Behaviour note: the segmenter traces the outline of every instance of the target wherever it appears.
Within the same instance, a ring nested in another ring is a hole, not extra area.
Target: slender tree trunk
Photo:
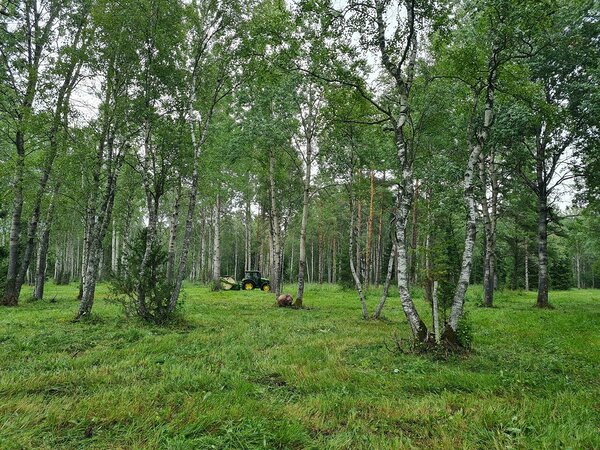
[[[438,295],[438,283],[436,280],[434,283],[432,295],[432,317],[435,340],[436,344],[440,344],[441,340],[440,327],[439,318]]]
[[[93,217],[89,221],[90,231],[88,245],[87,243],[86,258],[82,287],[82,293],[79,310],[76,318],[79,319],[90,314],[93,306],[99,263],[102,252],[102,244],[111,218],[117,179],[122,161],[122,156],[115,156],[113,161],[114,167],[111,169],[107,179],[106,191],[103,196],[102,203],[96,220],[95,214],[96,210],[90,211],[88,215]]]
[[[415,182],[415,186],[412,203],[411,216],[411,246],[409,256],[409,260],[410,280],[413,285],[416,281],[417,265],[417,253],[418,231],[418,214],[417,203],[419,195],[420,184],[418,178]]]
[[[145,244],[145,250],[140,265],[137,280],[137,292],[138,310],[140,315],[145,318],[150,318],[151,314],[146,303],[146,289],[147,285],[146,280],[148,269],[152,274],[153,267],[148,267],[148,261],[155,246],[159,216],[159,202],[162,190],[149,178],[153,176],[149,166],[154,164],[154,154],[152,146],[151,130],[151,126],[148,120],[146,120],[145,127],[144,152],[143,166],[141,171],[145,194],[148,217],[148,225],[146,229]]]
[[[25,119],[30,116],[37,90],[41,55],[48,42],[39,38],[39,33],[33,29],[39,27],[39,16],[32,13],[32,3],[26,3],[25,13],[28,19],[28,27],[25,31],[29,33],[28,46],[29,53],[27,86],[22,100],[19,105],[18,120],[15,141],[16,156],[12,190],[13,190],[13,209],[9,244],[8,265],[4,295],[0,304],[7,306],[14,306],[18,304],[20,289],[18,280],[19,274],[20,240],[24,199],[23,190],[23,181],[25,165]],[[52,16],[45,27],[49,30],[56,16]],[[29,20],[33,14],[34,24]],[[36,42],[32,43],[31,37],[35,38]]]
[[[20,251],[19,250],[19,245],[21,230],[21,222],[23,206],[23,178],[25,159],[25,148],[23,132],[17,130],[16,139],[16,147],[17,151],[13,184],[13,191],[14,195],[13,204],[13,209],[9,244],[8,269],[5,286],[4,296],[1,303],[6,306],[14,306],[18,305],[19,291],[17,288],[19,267],[18,264]]]
[[[336,223],[334,223],[333,233],[332,244],[332,279],[331,281],[334,285],[337,281],[337,261],[336,263],[337,255],[337,243],[336,238],[337,234]]]
[[[149,317],[148,305],[146,303],[146,285],[145,280],[148,269],[153,270],[153,268],[148,266],[148,260],[155,245],[158,221],[159,201],[158,195],[155,196],[150,190],[150,184],[145,182],[147,191],[146,191],[148,215],[148,225],[146,229],[146,236],[145,251],[139,269],[137,284],[137,293],[138,309],[141,316],[145,318]]]
[[[214,213],[215,219],[214,223],[213,258],[213,276],[212,274],[213,288],[215,290],[220,290],[221,288],[220,278],[221,266],[221,250],[220,227],[221,204],[220,203],[220,194],[217,194],[216,201],[214,208]]]
[[[394,261],[395,261],[397,257],[396,253],[396,246],[392,244],[392,248],[390,252],[390,256],[388,262],[388,267],[382,295],[374,313],[373,316],[374,319],[379,319],[387,298],[388,297],[389,287],[391,283],[393,272]]]
[[[494,153],[492,149],[490,156],[490,162],[486,162],[485,155],[480,154],[479,163],[479,169],[480,177],[483,188],[481,203],[483,213],[484,229],[484,299],[483,304],[488,307],[493,306],[494,293],[495,287],[495,271],[496,215],[498,194],[498,190],[495,169]],[[491,191],[491,196],[488,200],[488,186]],[[488,172],[490,182],[488,184]]]
[[[58,195],[59,185],[57,184],[54,190],[47,212],[46,219],[39,246],[38,259],[34,292],[33,297],[38,300],[43,300],[45,283],[48,251],[50,232],[53,221],[56,202],[56,196]]]
[[[124,222],[123,226],[123,230],[121,242],[121,248],[120,257],[118,263],[118,272],[121,273],[122,268],[126,266],[127,258],[129,255],[128,247],[130,239],[131,227],[131,223],[133,215],[133,202],[131,198],[128,198],[126,202],[126,210]]]
[[[530,290],[529,279],[529,258],[528,245],[528,241],[526,238],[525,243],[525,257],[524,261],[525,265],[525,291],[529,291]]]
[[[577,245],[575,257],[575,265],[576,273],[577,287],[578,289],[582,289],[581,275],[581,253],[579,247],[579,245]]]
[[[349,186],[350,192],[350,221],[349,244],[349,256],[350,268],[362,309],[362,315],[364,320],[368,320],[369,316],[365,296],[360,278],[357,272],[354,262],[354,247],[355,235],[354,210],[355,198],[352,181],[351,181]]]
[[[201,221],[200,250],[200,254],[199,277],[201,282],[205,281],[204,277],[206,264],[206,233],[207,235],[206,226],[206,218],[202,217]]]
[[[538,292],[536,306],[541,308],[545,308],[549,307],[548,290],[549,290],[548,275],[548,263],[547,240],[547,233],[548,211],[547,200],[544,186],[538,196],[538,265],[539,269],[538,276]]]
[[[188,257],[191,241],[197,197],[199,180],[199,159],[201,154],[201,150],[208,134],[209,127],[215,107],[218,101],[219,90],[221,86],[218,83],[213,93],[211,104],[199,135],[197,135],[195,116],[194,103],[196,100],[196,85],[198,81],[196,72],[193,72],[191,80],[191,84],[190,101],[188,107],[189,124],[193,150],[194,154],[192,175],[191,179],[192,183],[189,192],[188,207],[180,259],[178,269],[169,303],[169,311],[174,311],[176,307],[186,270]]]
[[[426,299],[430,304],[433,300],[433,289],[434,285],[433,274],[431,259],[431,234],[428,228],[427,233],[425,240],[425,268],[424,293]],[[431,226],[431,223],[428,225]]]
[[[399,165],[402,169],[402,178],[399,183],[396,201],[395,238],[397,256],[396,267],[398,288],[404,313],[411,328],[413,337],[419,341],[425,341],[427,337],[427,329],[414,304],[409,288],[409,274],[407,252],[406,226],[412,197],[413,180],[412,167],[408,157],[408,151],[403,132],[403,127],[407,119],[407,115],[403,115],[395,131],[395,138]],[[401,95],[401,108],[406,112],[408,100],[405,95]]]
[[[237,233],[234,238],[234,273],[233,275],[235,280],[239,279],[238,278],[238,269],[239,263],[238,248],[238,244]]]
[[[464,198],[468,213],[463,254],[460,274],[454,297],[448,324],[452,332],[456,332],[460,320],[463,314],[466,291],[469,285],[472,267],[473,251],[476,235],[476,227],[477,211],[474,190],[474,176],[475,167],[479,160],[480,155],[489,135],[493,121],[495,85],[498,66],[498,48],[494,45],[489,63],[486,90],[483,123],[481,127],[474,136],[476,142],[472,141],[473,137],[471,136],[472,126],[469,127],[469,157],[463,179],[464,193]],[[472,121],[476,119],[473,116]]]
[[[464,177],[465,202],[467,206],[468,214],[461,270],[453,301],[449,323],[449,325],[455,332],[462,316],[464,308],[464,301],[470,278],[472,266],[473,252],[476,235],[476,226],[477,210],[474,195],[474,170],[481,151],[481,146],[479,143],[472,146]]]
[[[323,284],[324,278],[324,263],[323,256],[324,258],[323,234],[322,227],[319,223],[318,238],[318,280],[319,284]]]
[[[114,217],[112,222],[111,249],[111,270],[114,275],[117,269],[117,233],[116,222]]]
[[[291,247],[290,266],[290,285],[293,281],[294,265],[294,246]]]
[[[88,198],[86,212],[86,237],[84,249],[84,263],[82,269],[83,273],[80,291],[80,304],[76,319],[80,319],[90,315],[93,305],[98,272],[98,266],[104,238],[112,218],[112,212],[117,182],[124,156],[126,145],[125,141],[119,144],[119,150],[115,152],[114,143],[120,125],[117,121],[114,100],[120,96],[122,92],[117,90],[115,86],[121,84],[120,74],[115,66],[115,59],[111,58],[108,63],[107,74],[107,81],[103,103],[107,108],[112,105],[112,110],[106,110],[102,117],[102,128],[96,153],[90,184],[88,188]]]
[[[79,319],[90,314],[93,306],[99,264],[102,253],[102,244],[111,219],[117,180],[123,159],[124,144],[117,155],[113,150],[114,136],[109,136],[107,145],[108,151],[108,157],[104,160],[104,144],[100,143],[97,155],[95,172],[93,176],[94,180],[88,205],[87,220],[88,238],[86,244],[86,253],[81,299],[78,313],[76,318]],[[99,196],[101,170],[106,170],[106,180],[103,194]]]
[[[50,147],[46,156],[42,170],[42,174],[33,203],[33,211],[28,225],[26,245],[22,256],[20,268],[17,279],[16,286],[17,295],[19,294],[35,248],[38,226],[41,214],[41,207],[42,201],[46,192],[46,188],[58,149],[57,135],[62,115],[62,105],[57,105],[57,110],[55,113],[55,122],[50,133]],[[64,91],[58,95],[62,98],[64,95]]]
[[[298,283],[297,293],[294,305],[298,307],[303,307],[303,300],[305,284],[306,262],[306,240],[308,220],[309,207],[311,184],[312,149],[312,143],[310,139],[307,141],[306,152],[306,166],[304,182],[303,197],[303,208],[300,233],[299,260]]]
[[[375,283],[378,287],[380,283],[382,265],[383,257],[383,230],[384,208],[384,195],[382,191],[381,198],[381,207],[379,216],[377,246],[377,253],[375,275]],[[385,181],[385,171],[384,173],[384,183]]]
[[[315,266],[314,261],[314,240],[311,240],[311,261],[309,274],[309,282],[312,283],[314,282],[314,270]]]
[[[404,312],[411,327],[413,337],[420,341],[425,341],[427,337],[427,330],[425,325],[421,319],[415,306],[410,293],[408,276],[409,274],[406,244],[406,224],[408,213],[410,199],[409,186],[412,182],[411,177],[406,174],[403,182],[404,186],[398,194],[398,209],[396,221],[396,236],[397,258],[396,266],[398,283],[398,287]]]
[[[364,280],[363,274],[362,259],[363,255],[361,246],[362,228],[362,203],[360,199],[356,199],[358,213],[357,215],[356,238],[356,250],[355,254],[356,262],[356,271],[360,279]]]
[[[252,270],[251,269],[252,264],[251,259],[251,240],[252,216],[251,218],[250,200],[249,195],[246,200],[245,207],[245,218],[244,225],[245,229],[244,244],[245,259],[244,264],[244,271]]]
[[[263,229],[262,231],[264,220],[264,215],[261,207],[261,213],[257,219],[256,234],[256,242],[258,243],[258,247],[256,255],[256,259],[255,270],[264,271],[263,264],[264,252],[264,248]]]
[[[275,172],[275,164],[276,160],[274,152],[270,149],[269,154],[269,185],[270,203],[271,209],[269,217],[270,221],[271,239],[272,267],[271,282],[276,298],[281,294],[281,279],[282,275],[281,264],[281,228],[279,220],[279,214],[277,206],[276,197]]]
[[[491,248],[489,224],[485,218],[485,212],[484,215],[484,221],[486,222],[484,225],[484,265],[483,288],[484,298],[483,305],[487,307],[493,307],[493,283],[491,271],[491,260],[492,256],[491,254],[492,250]],[[485,210],[488,206],[483,206]]]
[[[332,278],[333,274],[332,265],[332,258],[331,247],[328,247],[327,250],[326,258],[327,272],[327,282],[328,284],[332,284]]]
[[[175,252],[175,247],[179,223],[179,217],[181,205],[182,186],[181,177],[179,180],[177,187],[174,207],[170,222],[170,226],[168,248],[167,273],[167,279],[169,284],[172,284],[174,280]]]
[[[88,257],[87,255],[88,247],[88,242],[90,238],[89,233],[89,212],[86,212],[86,222],[84,228],[84,232],[81,259],[80,270],[79,289],[77,299],[79,302],[83,297],[83,286]],[[56,282],[56,280],[56,269],[54,278]]]
[[[365,286],[367,290],[371,281],[372,263],[372,257],[371,257],[373,237],[373,229],[374,207],[375,183],[374,171],[371,167],[370,174],[370,193],[369,212],[369,216],[367,230],[367,237],[366,260],[366,267]]]
[[[59,133],[61,126],[66,126],[67,116],[67,110],[71,93],[75,86],[74,80],[78,78],[79,71],[81,67],[81,59],[73,56],[67,65],[63,80],[58,91],[56,103],[52,118],[52,125],[49,132],[49,147],[42,166],[42,174],[40,178],[37,191],[33,201],[32,215],[28,223],[26,244],[21,259],[19,269],[14,287],[14,294],[18,298],[22,286],[29,268],[36,244],[37,232],[41,214],[41,205],[47,189],[47,185],[59,148]],[[78,25],[76,36],[72,49],[79,50],[83,48],[77,48],[84,28],[87,22],[87,15]],[[27,100],[29,109],[33,103],[34,91],[30,97],[31,103]],[[24,147],[22,157],[24,164]],[[74,56],[79,53],[73,52]]]

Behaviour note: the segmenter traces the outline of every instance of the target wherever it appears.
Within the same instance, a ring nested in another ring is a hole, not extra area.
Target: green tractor
[[[266,292],[270,292],[270,280],[261,277],[261,273],[259,271],[251,270],[246,271],[243,279],[241,283],[242,290],[252,290],[258,288]]]

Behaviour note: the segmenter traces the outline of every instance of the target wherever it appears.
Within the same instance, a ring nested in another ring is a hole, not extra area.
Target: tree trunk
[[[403,309],[409,323],[414,338],[420,341],[426,340],[427,334],[427,329],[420,317],[410,294],[408,277],[409,273],[406,246],[406,224],[408,213],[410,199],[409,186],[412,182],[411,177],[406,174],[405,175],[403,188],[399,189],[398,198],[398,209],[396,221],[396,237],[397,259],[396,265],[398,288],[401,299]]]
[[[358,294],[361,305],[363,319],[368,320],[369,316],[364,293],[361,281],[354,264],[354,248],[355,234],[354,211],[355,198],[353,189],[352,180],[350,183],[350,222],[349,245],[349,260],[351,273],[354,280],[356,289]]]
[[[374,206],[375,184],[374,170],[371,167],[370,174],[370,193],[369,212],[369,216],[367,230],[367,237],[366,260],[366,269],[365,286],[368,291],[371,280],[372,262],[371,251],[372,253],[373,230]]]
[[[117,248],[117,233],[116,222],[114,217],[112,223],[111,248],[111,270],[114,276],[115,272],[116,274],[117,266],[118,253]]]
[[[157,232],[159,204],[158,196],[154,197],[151,191],[146,191],[148,214],[148,225],[146,229],[146,237],[145,250],[139,269],[137,284],[137,292],[138,310],[141,316],[145,318],[148,318],[149,311],[146,302],[146,285],[145,281],[147,269],[153,270],[153,267],[148,268],[148,260],[155,245],[155,240]]]
[[[336,263],[337,255],[337,247],[336,236],[337,234],[336,223],[334,223],[332,242],[332,277],[331,281],[334,285],[337,281],[337,261]]]
[[[526,238],[525,243],[525,257],[524,261],[525,269],[525,291],[529,291],[530,290],[529,281],[529,258],[528,245],[528,241]]]
[[[425,240],[425,270],[424,291],[424,295],[426,299],[429,303],[432,303],[433,299],[434,277],[431,258],[431,229],[432,223],[429,221],[427,233]]]
[[[484,296],[483,305],[487,307],[493,307],[493,280],[491,270],[492,249],[491,240],[491,228],[489,222],[489,214],[486,213],[487,207],[487,201],[483,200],[482,205],[484,212],[484,269],[483,286]]]
[[[100,258],[102,251],[102,245],[107,229],[111,219],[118,174],[122,161],[122,155],[114,155],[110,164],[107,165],[109,171],[106,183],[105,192],[102,198],[100,209],[96,209],[95,203],[93,203],[93,211],[88,211],[88,218],[89,236],[86,251],[86,260],[83,279],[81,300],[78,313],[76,318],[79,319],[90,314],[93,306],[95,290],[98,274],[98,267]],[[100,150],[99,155],[103,154]]]
[[[495,155],[492,149],[489,163],[486,162],[485,155],[480,154],[479,163],[479,169],[480,177],[483,189],[481,200],[481,204],[483,213],[484,232],[484,306],[492,308],[493,304],[495,285],[495,264],[496,230],[496,217],[498,194],[498,188],[495,170]],[[491,196],[488,200],[488,186],[491,192]],[[490,182],[488,184],[488,173]]]
[[[434,283],[432,295],[432,317],[435,340],[436,344],[440,344],[441,340],[440,326],[439,321],[438,293],[438,283],[436,280]]]
[[[252,264],[251,259],[251,231],[252,225],[251,221],[252,219],[250,206],[250,199],[248,195],[245,205],[245,218],[244,225],[245,229],[244,242],[244,250],[245,254],[244,267],[244,271],[252,270],[251,269]]]
[[[271,209],[269,217],[270,221],[271,239],[271,248],[272,258],[271,277],[272,281],[271,283],[276,299],[281,293],[281,279],[282,275],[281,264],[281,228],[279,218],[279,213],[277,208],[275,178],[275,162],[276,160],[274,152],[270,149],[269,154],[269,185],[270,203]]]
[[[35,284],[33,297],[38,300],[43,300],[45,282],[50,232],[53,221],[56,202],[56,196],[58,195],[59,185],[55,187],[47,212],[47,215],[39,246],[37,267]]]
[[[188,107],[188,115],[193,152],[193,165],[191,181],[192,181],[189,192],[188,207],[180,259],[178,269],[169,303],[169,311],[173,312],[176,308],[187,265],[187,260],[191,241],[199,180],[199,159],[201,155],[201,150],[208,134],[209,127],[215,107],[218,101],[218,96],[221,85],[218,83],[215,87],[210,106],[201,130],[199,137],[196,133],[196,122],[193,118],[197,116],[194,106],[196,99],[197,72],[194,72],[191,79],[190,100]]]
[[[404,112],[395,130],[395,138],[399,165],[402,169],[402,177],[398,184],[398,188],[396,200],[395,237],[396,252],[397,258],[396,263],[397,283],[403,310],[410,326],[413,338],[421,342],[427,340],[427,329],[414,304],[409,288],[409,272],[407,254],[407,243],[406,228],[412,195],[413,182],[412,163],[409,159],[407,146],[403,132],[403,127],[407,120],[406,112],[408,99],[402,94],[401,99],[401,107]]]
[[[362,257],[361,239],[362,233],[362,203],[360,198],[356,200],[358,213],[357,221],[356,234],[356,250],[355,254],[356,262],[356,271],[360,279],[364,280],[363,276]]]
[[[148,225],[146,229],[145,244],[145,250],[141,261],[137,278],[137,285],[136,290],[139,314],[144,318],[150,318],[151,314],[146,303],[146,288],[148,287],[146,281],[146,275],[148,268],[151,272],[153,267],[148,267],[148,260],[155,246],[159,216],[159,210],[160,190],[150,178],[155,175],[150,170],[150,161],[154,162],[154,156],[152,147],[151,128],[149,121],[147,119],[145,125],[144,154],[142,169],[141,172],[146,200],[146,204],[148,215]]]
[[[170,226],[168,248],[167,273],[167,280],[169,284],[172,284],[174,280],[175,252],[175,247],[179,223],[179,217],[181,205],[182,185],[181,178],[179,178],[177,187],[174,207],[170,222]]]
[[[474,176],[475,167],[479,160],[480,155],[489,135],[493,120],[495,87],[498,65],[497,61],[499,49],[494,45],[489,63],[485,99],[485,104],[483,122],[475,137],[471,136],[472,125],[468,129],[469,149],[469,157],[463,179],[464,193],[464,198],[468,214],[460,275],[454,296],[448,325],[455,333],[463,313],[465,297],[470,280],[474,247],[476,235],[477,210],[474,192]],[[476,96],[475,106],[478,102],[478,96]],[[470,120],[475,122],[475,116]],[[475,142],[471,141],[475,138]]]
[[[28,268],[35,248],[38,226],[41,214],[41,205],[45,194],[48,181],[58,149],[57,135],[62,115],[62,105],[58,105],[55,114],[55,121],[58,122],[54,124],[50,133],[50,147],[46,156],[42,170],[42,174],[33,203],[33,208],[32,215],[29,221],[27,232],[27,238],[25,248],[21,259],[21,263],[16,285],[16,293],[19,294],[25,278],[26,272]],[[62,92],[60,96],[65,95]]]
[[[319,284],[323,284],[324,280],[324,252],[323,237],[323,233],[321,224],[319,224],[318,237],[318,280]]]
[[[25,161],[25,151],[24,136],[21,131],[17,131],[16,140],[17,158],[15,164],[15,170],[13,184],[14,199],[13,200],[13,211],[11,223],[8,263],[8,270],[6,279],[4,295],[2,301],[2,305],[9,306],[14,306],[18,305],[19,291],[17,288],[18,279],[19,261],[19,245],[21,230],[21,221],[23,206],[23,177]]]
[[[67,117],[66,110],[68,106],[71,93],[75,86],[74,79],[77,79],[81,65],[80,57],[74,56],[66,67],[63,80],[57,94],[57,98],[52,118],[52,125],[49,131],[49,147],[43,163],[42,172],[35,197],[33,202],[32,215],[28,223],[26,244],[21,258],[20,265],[12,295],[16,295],[17,300],[29,268],[36,244],[37,232],[41,214],[41,205],[46,192],[47,185],[59,148],[59,132],[62,126],[66,126]],[[85,17],[78,25],[72,50],[82,50],[83,46],[78,49],[83,29],[87,21]],[[29,108],[33,103],[33,97],[36,93],[31,93]],[[24,143],[23,145],[23,160],[24,164]],[[78,52],[73,52],[73,55],[78,55]]]
[[[212,274],[213,288],[215,290],[220,290],[221,288],[220,278],[221,266],[221,250],[220,227],[221,204],[220,203],[220,194],[217,194],[216,201],[214,208],[214,214],[215,218],[214,223],[213,255],[213,276]]]
[[[294,261],[294,247],[293,244],[291,248],[290,265],[290,285],[293,281]]]
[[[393,273],[393,267],[395,259],[397,258],[395,245],[392,245],[392,249],[391,249],[388,263],[388,267],[382,295],[374,313],[373,316],[374,319],[379,319],[387,298],[390,284]]]
[[[540,186],[541,190],[538,196],[538,264],[539,268],[538,277],[538,292],[536,306],[541,308],[545,308],[549,307],[548,288],[549,290],[548,273],[547,231],[548,213],[547,197],[546,199],[545,188]]]
[[[481,151],[481,147],[479,143],[472,146],[464,177],[464,194],[468,212],[464,247],[460,274],[453,301],[449,323],[453,331],[456,331],[464,309],[464,302],[467,289],[469,285],[472,266],[473,252],[476,235],[476,226],[477,210],[474,195],[474,170]]]
[[[303,300],[305,284],[306,262],[306,239],[308,219],[310,195],[312,156],[312,143],[310,139],[307,141],[306,152],[306,168],[304,181],[303,198],[303,208],[300,232],[299,261],[298,282],[297,294],[294,305],[298,307],[303,307]]]
[[[381,207],[379,216],[377,245],[377,254],[375,268],[375,283],[378,287],[380,283],[382,265],[383,255],[383,230],[384,208],[384,194],[382,191],[381,198]],[[385,181],[385,171],[383,180]]]
[[[420,184],[418,178],[415,182],[415,186],[412,203],[411,220],[411,246],[409,256],[409,260],[410,280],[412,284],[416,283],[417,265],[417,253],[418,231],[418,214],[417,203],[419,195]]]
[[[17,127],[14,140],[16,152],[15,168],[12,187],[13,193],[13,210],[11,222],[10,238],[8,260],[8,268],[5,285],[5,289],[1,304],[7,306],[17,306],[20,292],[19,279],[20,236],[21,232],[24,197],[23,190],[23,181],[25,165],[25,119],[31,116],[32,107],[37,92],[40,62],[43,51],[48,43],[48,33],[39,33],[40,17],[34,10],[34,5],[30,3],[25,3],[25,13],[27,20],[28,45],[27,78],[26,88],[22,100],[18,102]],[[50,30],[58,12],[58,8],[55,14],[51,15],[44,27],[46,30]],[[45,41],[40,36],[46,36]],[[32,15],[34,20],[30,21]],[[19,96],[19,92],[14,92]]]
[[[576,244],[575,265],[576,278],[577,282],[577,287],[578,289],[582,289],[581,275],[581,252],[578,244]]]

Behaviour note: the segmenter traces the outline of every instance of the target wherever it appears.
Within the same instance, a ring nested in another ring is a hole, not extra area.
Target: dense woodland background
[[[143,0],[115,2],[103,0],[9,0],[0,2],[0,259],[4,305],[17,305],[22,284],[35,284],[34,297],[42,300],[45,280],[80,283],[79,318],[91,314],[97,282],[111,281],[117,294],[130,299],[138,315],[151,319],[175,312],[184,280],[218,287],[221,274],[240,279],[245,269],[256,269],[268,276],[277,295],[283,283],[299,283],[294,296],[302,304],[304,283],[337,283],[356,289],[361,300],[373,285],[396,284],[415,338],[427,330],[414,307],[409,288],[423,287],[426,298],[448,311],[448,326],[456,331],[468,284],[484,284],[482,303],[491,307],[495,289],[538,290],[537,306],[549,306],[548,289],[593,288],[600,284],[600,149],[598,145],[600,112],[600,12],[597,0],[327,1]],[[362,301],[364,317],[371,315]]]

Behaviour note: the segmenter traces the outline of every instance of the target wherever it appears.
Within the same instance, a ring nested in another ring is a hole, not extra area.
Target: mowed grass
[[[347,449],[454,448],[600,448],[600,291],[552,292],[553,311],[534,309],[534,293],[499,292],[495,309],[476,307],[477,287],[471,291],[468,309],[474,332],[474,353],[441,361],[425,356],[392,353],[394,335],[409,336],[396,293],[387,303],[384,321],[361,321],[360,306],[353,291],[344,291],[335,286],[308,285],[304,303],[312,309],[296,310],[275,308],[273,296],[259,291],[212,293],[205,287],[186,286],[183,323],[163,329],[123,318],[119,307],[104,301],[109,287],[101,284],[94,309],[95,320],[74,324],[76,286],[48,286],[47,299],[56,298],[56,302],[31,303],[24,300],[18,308],[0,310],[0,449],[35,448],[167,448],[172,449],[277,448]],[[378,299],[375,290],[370,297],[371,310]]]

